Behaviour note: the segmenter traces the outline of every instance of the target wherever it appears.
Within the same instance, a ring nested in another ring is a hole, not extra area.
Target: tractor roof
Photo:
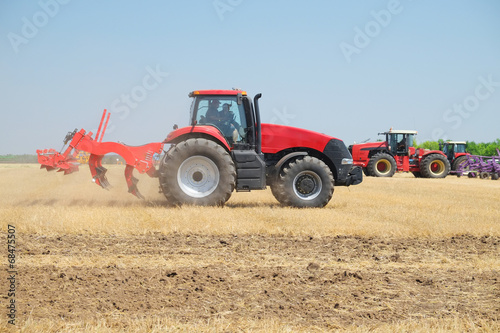
[[[381,134],[416,134],[419,132],[412,130],[394,130],[391,128],[388,132],[378,133]]]
[[[446,143],[451,144],[462,144],[466,145],[466,141],[446,141]]]
[[[201,95],[236,95],[241,94],[245,96],[247,95],[246,91],[243,91],[238,89],[235,89],[231,90],[199,90],[193,91],[189,93],[189,97],[193,97]]]

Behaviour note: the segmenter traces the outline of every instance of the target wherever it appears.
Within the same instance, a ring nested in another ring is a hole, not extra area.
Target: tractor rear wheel
[[[271,190],[276,199],[283,205],[299,207],[324,207],[330,200],[334,191],[334,179],[330,168],[322,161],[317,158],[309,156],[305,156],[294,160],[286,164],[279,173],[276,180],[271,185]]]
[[[160,186],[169,203],[177,205],[182,204],[188,204],[204,206],[223,205],[230,198],[235,186],[236,173],[234,164],[228,152],[218,144],[210,140],[198,138],[183,141],[173,146],[165,155],[160,165],[159,171]]]
[[[459,167],[460,165],[464,163],[468,160],[467,156],[464,155],[459,157],[454,160],[451,166],[451,170],[454,171],[456,171]]]
[[[369,161],[367,168],[367,172],[371,175],[377,177],[391,177],[395,174],[397,167],[395,159],[390,155],[386,153],[378,153],[373,156]]]
[[[427,178],[445,178],[448,174],[450,170],[450,164],[446,156],[439,154],[430,154],[422,159],[420,165],[420,170],[422,177]]]

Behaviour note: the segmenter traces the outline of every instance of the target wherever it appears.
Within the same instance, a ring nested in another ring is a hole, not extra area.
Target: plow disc
[[[128,192],[139,198],[144,198],[140,193],[137,187],[138,179],[133,176],[133,170],[136,169],[141,173],[146,173],[153,178],[157,176],[156,170],[153,164],[153,155],[160,154],[163,150],[163,142],[150,143],[142,146],[129,146],[121,143],[111,142],[101,142],[111,114],[104,110],[95,139],[92,132],[87,132],[82,128],[79,132],[77,129],[67,134],[64,140],[64,144],[69,146],[62,152],[58,152],[53,149],[37,150],[38,160],[42,168],[51,171],[58,169],[58,172],[62,172],[66,175],[79,170],[79,164],[75,156],[81,151],[90,153],[88,164],[91,172],[93,182],[105,189],[109,189],[110,185],[106,177],[107,169],[102,166],[102,158],[109,153],[116,153],[125,159],[125,177],[128,187]]]

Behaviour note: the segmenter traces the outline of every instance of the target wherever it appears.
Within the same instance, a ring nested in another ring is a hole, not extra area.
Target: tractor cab
[[[231,145],[235,143],[242,143],[246,141],[246,134],[244,130],[247,126],[247,120],[243,103],[238,103],[238,96],[205,96],[201,95],[196,97],[193,101],[191,112],[191,125],[210,125],[217,128],[228,142]]]
[[[208,131],[202,133],[210,135],[212,140],[218,140],[222,145],[226,146],[231,155],[237,169],[237,191],[246,191],[266,188],[266,168],[261,140],[261,125],[258,101],[262,94],[257,94],[252,101],[245,91],[234,89],[232,90],[199,90],[191,92],[188,96],[193,98],[190,114],[192,127],[198,126],[198,131]]]
[[[454,160],[454,159],[458,157],[466,154],[466,142],[464,141],[446,141],[448,142],[444,142],[444,144],[440,144],[440,148],[447,157],[450,162]]]
[[[385,135],[387,144],[390,151],[393,155],[399,156],[408,155],[408,153],[414,154],[415,152],[413,147],[414,143],[414,138],[418,131],[400,130],[392,130],[392,129],[387,132],[379,133],[379,135]]]
[[[258,103],[254,98],[255,107],[245,91],[235,90],[226,90],[222,91],[214,90],[201,90],[192,92],[188,95],[193,98],[190,115],[190,122],[191,126],[210,126],[216,128],[223,137],[229,147],[237,149],[252,150],[257,150],[259,154],[259,143],[258,130],[253,124],[260,125],[260,118],[258,112]],[[256,96],[257,100],[261,96]]]

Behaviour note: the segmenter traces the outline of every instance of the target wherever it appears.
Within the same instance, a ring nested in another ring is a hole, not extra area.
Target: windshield
[[[408,147],[413,147],[414,143],[414,134],[400,133],[389,133],[388,136],[388,142],[390,147],[393,152],[406,152],[408,149]]]
[[[237,96],[197,96],[193,102],[192,113],[193,125],[210,125],[219,129],[219,130],[230,144],[245,141],[245,133],[244,129],[247,127],[244,106],[237,103]]]
[[[457,144],[456,147],[456,153],[466,153],[466,145],[464,144]]]

